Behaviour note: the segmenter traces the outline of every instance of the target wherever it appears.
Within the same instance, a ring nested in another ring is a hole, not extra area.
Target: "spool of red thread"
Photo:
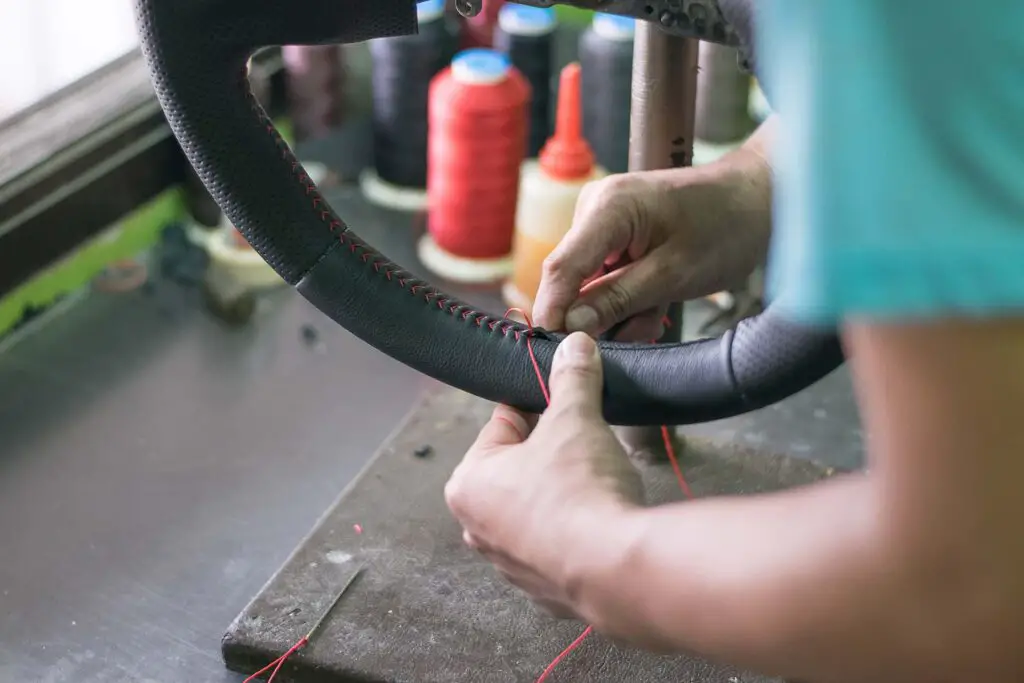
[[[429,93],[428,122],[427,233],[419,243],[420,260],[434,273],[451,281],[481,283],[502,280],[511,273],[511,254],[521,167],[525,154],[529,115],[530,85],[503,54],[487,49],[474,49],[461,52],[449,66],[432,80]]]

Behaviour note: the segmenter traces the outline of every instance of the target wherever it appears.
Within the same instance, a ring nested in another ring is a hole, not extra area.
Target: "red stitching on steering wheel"
[[[325,223],[332,234],[336,232],[340,243],[348,246],[351,253],[362,252],[358,255],[364,263],[370,263],[376,272],[382,274],[390,282],[396,281],[404,289],[417,296],[419,290],[427,290],[420,296],[428,303],[436,303],[443,312],[450,299],[432,285],[418,281],[410,287],[406,285],[412,278],[388,259],[354,236],[344,222],[335,216],[330,209],[319,207],[328,205],[312,180],[301,168],[301,164],[256,100],[250,94],[250,105],[263,123],[267,132],[281,152],[284,159],[290,163],[293,174],[311,198],[312,208],[318,212],[321,222]],[[498,319],[481,312],[457,304],[447,308],[448,315],[460,315],[466,321],[472,315],[477,326],[481,328],[486,320],[489,329],[493,331],[496,326],[505,337],[512,333],[517,341],[524,335],[537,338],[546,336],[542,330],[524,327],[517,323],[504,318]]]

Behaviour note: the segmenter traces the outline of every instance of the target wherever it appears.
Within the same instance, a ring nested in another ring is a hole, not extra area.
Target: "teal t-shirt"
[[[879,319],[1024,314],[1024,0],[757,0],[758,54],[762,83],[779,117],[773,159],[776,169],[775,223],[769,268],[769,293],[785,313],[802,322],[831,325],[846,317]]]

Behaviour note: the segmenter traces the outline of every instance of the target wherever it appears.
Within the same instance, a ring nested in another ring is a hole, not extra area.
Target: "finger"
[[[602,389],[602,365],[596,342],[585,333],[572,333],[560,343],[555,353],[549,383],[551,407],[561,409],[571,407],[600,417],[601,411]]]
[[[603,199],[599,196],[579,202],[571,228],[544,262],[541,280],[532,310],[538,326],[554,330],[564,329],[566,312],[578,295],[583,283],[601,269],[608,257],[628,249],[634,238],[634,223],[627,208],[628,200]]]
[[[662,306],[666,297],[667,253],[660,248],[653,251],[645,257],[592,282],[583,290],[566,315],[566,329],[570,331],[582,330],[592,334],[610,328],[618,322],[652,308]]]
[[[647,342],[660,339],[664,332],[664,319],[667,313],[667,306],[661,306],[636,315],[629,319],[619,332],[615,336],[615,341],[628,342]]]
[[[527,416],[521,412],[503,404],[499,404],[495,408],[490,419],[480,431],[476,440],[467,454],[467,458],[492,452],[498,448],[522,443],[531,433],[535,419]]]

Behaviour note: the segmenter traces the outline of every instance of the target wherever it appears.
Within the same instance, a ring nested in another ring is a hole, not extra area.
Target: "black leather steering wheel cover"
[[[406,272],[364,243],[332,210],[253,97],[246,78],[245,62],[255,50],[269,45],[344,43],[414,33],[417,27],[413,0],[311,0],[301,3],[278,0],[134,0],[143,51],[162,107],[177,139],[214,199],[255,250],[289,283],[320,310],[364,341],[419,371],[477,395],[541,413],[545,403],[527,347],[527,337],[545,378],[559,337],[481,312]],[[843,361],[835,334],[792,326],[770,309],[720,338],[682,344],[652,346],[602,342],[605,375],[605,417],[613,424],[649,425],[695,423],[728,417],[769,405],[819,380]]]

